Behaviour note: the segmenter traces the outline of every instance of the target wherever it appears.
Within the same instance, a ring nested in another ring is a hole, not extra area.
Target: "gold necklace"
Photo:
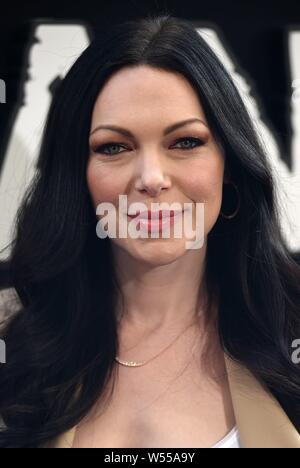
[[[121,365],[127,367],[139,367],[143,366],[147,364],[158,357],[164,352],[172,346],[189,328],[194,325],[195,321],[194,321],[184,329],[170,344],[159,353],[150,359],[146,361],[136,361],[132,360],[128,361],[121,360],[118,356],[115,357],[115,361]]]

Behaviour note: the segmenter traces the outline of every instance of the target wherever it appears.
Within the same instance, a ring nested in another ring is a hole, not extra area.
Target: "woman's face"
[[[180,203],[183,209],[186,202],[192,209],[193,227],[196,228],[196,203],[204,203],[204,241],[219,217],[222,200],[222,190],[224,171],[224,154],[216,142],[208,126],[199,98],[190,84],[182,75],[144,65],[122,68],[107,80],[95,103],[91,121],[90,152],[87,168],[87,183],[95,209],[100,203],[109,202],[117,209],[117,234],[119,225],[119,195],[127,195],[128,210],[133,202],[143,202],[150,211],[154,202]],[[161,238],[112,238],[113,246],[121,248],[134,258],[154,264],[164,264],[174,261],[186,252],[186,242],[191,238],[185,238],[184,233],[179,239],[171,235],[168,239]],[[164,133],[168,127],[190,119],[198,119],[191,123],[178,126],[175,130]],[[99,129],[100,126],[119,126],[132,135],[106,129]],[[122,212],[123,219],[129,224],[130,219]]]

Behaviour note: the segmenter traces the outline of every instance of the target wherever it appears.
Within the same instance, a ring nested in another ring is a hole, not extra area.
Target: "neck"
[[[131,256],[126,252],[114,246],[115,263],[118,280],[124,300],[124,309],[120,300],[118,305],[117,316],[119,320],[135,329],[154,331],[159,329],[178,330],[182,329],[203,313],[206,304],[205,273],[204,269],[205,249],[187,251],[183,256],[171,263],[164,265],[155,265],[139,261]]]

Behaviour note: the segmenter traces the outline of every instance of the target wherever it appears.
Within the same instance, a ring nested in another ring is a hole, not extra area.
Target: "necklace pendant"
[[[116,357],[115,360],[120,364],[126,367],[138,367],[143,365],[147,362],[145,361],[124,361]]]

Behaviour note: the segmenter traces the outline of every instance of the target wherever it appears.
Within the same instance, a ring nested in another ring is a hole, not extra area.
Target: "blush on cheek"
[[[119,195],[123,194],[122,189],[122,185],[112,177],[111,172],[106,171],[104,168],[97,167],[97,165],[91,163],[87,168],[86,176],[87,178],[87,184],[95,209],[101,203],[111,203],[117,207],[119,202]]]
[[[191,199],[197,200],[206,199],[210,199],[219,194],[222,190],[223,181],[224,165],[222,160],[218,159],[212,157],[209,163],[206,161],[196,165],[186,176],[186,184]]]
[[[187,194],[189,199],[199,201],[203,201],[211,197],[211,184],[209,180],[203,174],[200,176],[196,174],[196,175],[190,177],[187,183],[186,189],[185,192]]]

